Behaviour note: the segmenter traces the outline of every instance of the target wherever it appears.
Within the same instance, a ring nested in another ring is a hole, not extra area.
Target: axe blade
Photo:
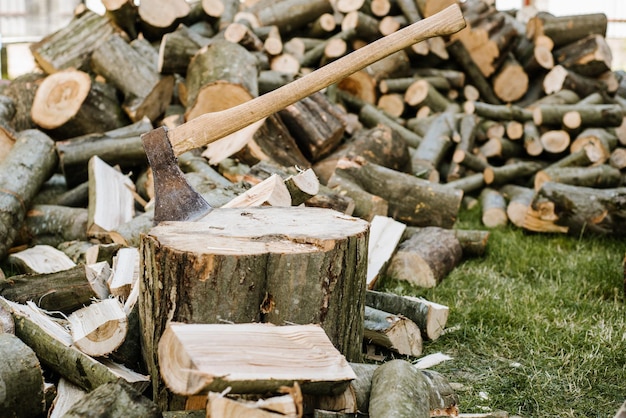
[[[212,208],[201,195],[189,185],[180,169],[165,127],[160,127],[146,133],[141,136],[143,146],[153,173],[155,201],[154,218],[154,225],[164,221],[194,221],[207,214]]]

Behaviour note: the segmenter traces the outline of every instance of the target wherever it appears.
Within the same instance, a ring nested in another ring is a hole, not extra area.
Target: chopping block
[[[293,324],[320,324],[333,344],[351,362],[361,362],[369,222],[329,209],[308,207],[264,207],[251,208],[216,208],[196,222],[178,221],[163,222],[141,237],[140,252],[142,257],[139,308],[142,333],[142,348],[148,371],[152,377],[154,399],[166,400],[168,410],[182,406],[167,389],[159,375],[157,344],[169,321],[188,323],[237,323],[268,322],[276,325]]]

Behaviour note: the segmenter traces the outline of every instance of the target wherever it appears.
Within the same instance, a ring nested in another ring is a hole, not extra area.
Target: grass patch
[[[423,297],[450,307],[450,316],[447,325],[448,331],[435,342],[425,342],[424,353],[443,352],[455,358],[434,368],[453,382],[463,385],[458,389],[461,413],[502,410],[527,417],[612,417],[626,398],[626,309],[624,301],[622,260],[626,249],[626,242],[622,239],[587,236],[581,237],[547,234],[532,234],[512,226],[491,231],[487,253],[484,257],[464,260],[436,289],[419,289],[388,279],[382,281],[383,290]],[[457,227],[468,229],[484,229],[480,222],[480,211],[476,209],[461,214]]]

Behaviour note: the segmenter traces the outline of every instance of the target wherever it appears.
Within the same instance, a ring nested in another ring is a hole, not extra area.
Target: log
[[[123,127],[101,133],[93,133],[57,142],[56,146],[59,157],[59,162],[68,187],[74,187],[88,180],[88,163],[91,158],[96,155],[111,166],[119,165],[123,170],[147,165],[147,160],[140,136],[153,128],[152,124],[148,118],[142,118],[141,120]]]
[[[367,306],[365,306],[364,341],[368,343],[372,343],[403,355],[417,357],[421,356],[423,350],[421,333],[419,328],[414,322],[407,318]]]
[[[89,71],[91,54],[116,31],[115,27],[109,19],[94,12],[87,10],[79,16],[74,17],[67,25],[57,31],[50,34],[30,46],[30,50],[37,64],[48,74],[52,74],[58,71],[71,68],[83,71]]]
[[[106,39],[91,55],[91,63],[94,71],[105,78],[108,82],[122,92],[124,99],[122,107],[132,122],[136,122],[141,120],[144,116],[153,121],[163,114],[173,94],[174,82],[173,76],[159,74],[154,64],[148,61],[135,49],[119,35],[113,34]]]
[[[511,223],[518,227],[523,228],[526,216],[527,213],[534,197],[534,190],[530,188],[512,184],[508,184],[498,189],[508,202],[506,209],[507,217]]]
[[[137,24],[138,18],[138,9],[136,4],[130,0],[103,0],[102,3],[106,10],[105,14],[113,23],[126,32],[127,35],[132,39],[137,38],[138,32]]]
[[[336,172],[360,186],[369,193],[379,196],[389,202],[389,216],[408,225],[419,226],[438,226],[449,229],[454,224],[459,210],[463,192],[449,187],[437,185],[409,174],[400,172],[368,162],[360,158],[343,159],[338,162]]]
[[[492,82],[495,95],[501,100],[506,103],[511,103],[519,100],[527,93],[528,89],[529,77],[526,71],[513,55],[509,54],[493,75]]]
[[[49,411],[49,418],[60,418],[75,404],[81,401],[81,399],[88,393],[64,378],[60,378],[56,386],[56,395],[52,403],[52,406]]]
[[[98,357],[107,356],[117,349],[123,342],[126,337],[128,328],[127,318],[121,303],[118,298],[108,298],[101,301],[92,303],[84,307],[73,312],[68,318],[72,339],[74,346],[84,353],[94,357]]]
[[[92,299],[103,299],[108,297],[108,290],[105,283],[99,282],[96,271],[90,266],[79,265],[69,269],[51,273],[32,273],[12,276],[0,281],[0,296],[12,301],[24,304],[28,301],[35,301],[40,308],[51,311],[59,311],[65,313],[70,313],[83,306],[89,304]]]
[[[503,185],[512,181],[513,180],[531,176],[545,166],[545,163],[540,161],[521,161],[497,167],[488,167],[483,172],[485,184],[497,186]]]
[[[239,209],[215,209],[199,222],[190,223],[184,222],[158,226],[142,237],[141,248],[142,260],[140,314],[143,331],[143,352],[150,374],[157,376],[157,344],[168,320],[192,323],[214,323],[225,320],[234,322],[317,323],[326,331],[331,341],[348,359],[359,358],[362,338],[362,311],[365,288],[366,260],[366,242],[369,223],[325,209],[292,207],[288,208],[262,207]],[[152,392],[165,404],[170,403],[162,385],[155,379]],[[178,239],[181,230],[199,236],[198,240]],[[193,245],[208,239],[212,242],[209,248]],[[238,286],[232,287],[232,275],[239,277]],[[179,256],[195,261],[181,265]],[[171,294],[179,295],[174,300],[169,299]],[[345,303],[348,294],[352,302]],[[240,252],[245,241],[245,252]],[[341,276],[341,282],[334,281]]]
[[[611,50],[604,36],[597,34],[591,34],[579,40],[568,44],[554,51],[554,55],[558,64],[579,74],[592,77],[598,76],[612,69],[612,55]]]
[[[128,124],[128,119],[118,101],[115,89],[109,85],[93,80],[86,72],[70,69],[57,72],[46,77],[40,84],[31,107],[31,117],[34,123],[56,139],[65,139],[101,130],[112,130]]]
[[[26,215],[27,209],[40,187],[53,173],[56,168],[58,159],[54,149],[54,142],[45,134],[36,130],[27,130],[19,133],[18,139],[8,155],[0,164],[0,260],[5,257],[17,236]]]
[[[570,147],[570,151],[574,153],[582,149],[587,153],[594,164],[601,164],[607,161],[612,151],[617,147],[618,139],[614,131],[609,129],[597,128],[588,128],[580,132],[571,143]]]
[[[555,217],[551,223],[562,231],[578,236],[584,232],[602,235],[624,236],[624,215],[621,202],[623,201],[626,191],[623,187],[603,189],[599,189],[553,182],[545,182],[536,193],[532,203],[533,209],[540,210],[542,206],[548,204]]]
[[[159,45],[157,69],[160,74],[179,74],[186,77],[188,65],[193,56],[202,48],[212,42],[212,39],[201,35],[192,30],[184,24],[180,24],[174,31],[167,33],[163,36]]]
[[[137,248],[133,247],[128,247],[119,249],[113,259],[112,268],[112,274],[108,282],[110,294],[119,298],[123,301],[127,300],[133,288],[139,277],[139,252]]]
[[[0,303],[11,311],[16,324],[16,335],[35,351],[42,365],[70,381],[86,391],[92,391],[104,383],[124,380],[141,392],[149,385],[149,378],[108,360],[96,360],[73,347],[71,337],[67,330],[48,316],[30,305],[20,305],[0,297]]]
[[[400,243],[397,251],[391,260],[386,270],[386,275],[393,279],[406,281],[418,287],[431,288],[436,286],[460,263],[462,256],[462,249],[458,240],[452,231],[435,226],[422,228],[408,239]]]
[[[246,10],[256,17],[259,26],[277,26],[281,34],[287,34],[303,27],[314,21],[323,14],[333,12],[331,5],[327,0],[316,0],[308,2],[304,5],[301,1],[295,0],[288,0],[279,2],[269,1],[261,1]]]
[[[506,226],[508,222],[508,219],[506,211],[507,204],[503,196],[496,190],[489,187],[484,187],[479,196],[482,212],[481,217],[482,222],[486,227],[491,228]]]
[[[30,417],[39,416],[44,413],[44,378],[40,363],[35,353],[27,345],[14,335],[7,333],[0,333],[0,356],[3,360],[0,369],[0,379],[3,383],[3,394],[0,403],[0,412],[3,416],[20,417]]]
[[[346,196],[352,200],[354,204],[353,215],[362,219],[369,221],[373,220],[377,216],[387,216],[389,207],[388,201],[381,197],[366,191],[349,176],[344,176],[342,171],[335,170],[329,179],[327,185],[331,190],[339,195]]]
[[[597,92],[607,92],[608,88],[607,84],[599,78],[594,78],[581,75],[567,69],[560,65],[555,65],[545,76],[542,81],[544,92],[548,95],[564,89],[573,91],[581,97],[585,97]]]
[[[405,360],[396,359],[386,362],[376,369],[372,377],[370,398],[368,408],[370,417],[374,418],[391,417],[403,417],[426,418],[430,417],[429,398],[429,392],[426,380],[422,372],[414,368],[412,364]]]
[[[439,183],[440,175],[438,168],[454,144],[452,139],[453,131],[456,131],[456,122],[455,115],[450,112],[444,112],[435,117],[434,121],[432,122],[419,145],[413,153],[411,159],[411,168],[414,175],[421,178],[424,178],[434,183]]]
[[[183,18],[187,17],[191,11],[191,5],[183,0],[170,1],[160,0],[149,0],[141,3],[138,8],[139,26],[143,35],[148,39],[152,41],[160,39],[166,33],[170,32],[181,22]]]
[[[220,393],[212,392],[208,393],[207,415],[213,417],[232,418],[244,416],[248,417],[265,418],[296,418],[299,416],[297,410],[303,408],[293,395],[284,395],[258,399],[257,401],[232,399],[227,397]]]
[[[232,393],[260,393],[275,392],[282,386],[298,385],[304,393],[323,394],[341,393],[355,376],[345,359],[334,347],[322,329],[315,325],[293,325],[275,326],[271,324],[246,323],[238,324],[188,324],[172,322],[167,326],[159,343],[159,354],[160,374],[169,388],[177,394],[186,395],[204,394],[229,388]]]
[[[536,106],[533,110],[533,120],[536,125],[551,126],[559,126],[563,125],[567,128],[572,129],[594,127],[617,127],[621,125],[623,120],[624,114],[623,110],[620,105],[602,104],[582,104],[580,105],[542,105]]]
[[[202,48],[196,53],[189,63],[186,80],[187,94],[187,103],[185,115],[186,120],[190,120],[204,113],[223,110],[244,102],[258,96],[257,71],[256,58],[242,46],[225,40],[213,42]]]
[[[591,167],[549,167],[536,173],[534,183],[535,190],[539,189],[541,185],[548,181],[593,188],[598,188],[602,189],[620,187],[622,179],[620,170],[607,164],[601,164]]]
[[[144,396],[137,390],[131,386],[122,382],[110,382],[103,384],[84,396],[81,401],[74,404],[63,416],[69,418],[85,418],[94,416],[124,416],[130,418],[157,418],[163,416],[155,403]]]
[[[278,113],[290,132],[295,138],[300,148],[309,161],[314,162],[328,155],[339,143],[343,138],[345,127],[342,120],[339,116],[340,110],[323,94],[318,92],[287,107]],[[319,123],[320,117],[325,123]]]
[[[17,237],[15,243],[18,244],[26,244],[31,246],[38,245],[50,245],[55,247],[64,242],[76,240],[87,240],[87,220],[88,216],[87,209],[56,205],[32,205],[30,210],[26,213],[26,217]]]
[[[555,48],[572,43],[589,35],[597,34],[605,37],[607,28],[607,16],[602,13],[592,13],[577,15],[571,15],[555,16],[544,13],[540,13],[528,20],[526,27],[526,36],[531,39],[535,39],[540,36],[547,36],[552,40]]]
[[[366,291],[366,305],[387,312],[406,317],[418,325],[424,340],[429,340],[434,341],[442,335],[446,325],[449,313],[449,307],[432,302],[425,299],[411,296],[403,296],[390,293],[371,290]]]

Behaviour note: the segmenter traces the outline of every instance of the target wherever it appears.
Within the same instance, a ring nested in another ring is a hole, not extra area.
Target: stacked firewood
[[[419,358],[423,342],[443,334],[449,309],[427,300],[376,292],[377,279],[385,276],[432,288],[466,257],[484,255],[490,229],[510,223],[530,231],[624,234],[625,207],[626,132],[623,125],[626,94],[622,74],[611,70],[611,52],[605,41],[606,15],[554,16],[528,8],[503,12],[485,0],[469,0],[460,4],[468,26],[451,37],[429,39],[371,65],[323,91],[293,104],[237,138],[181,154],[178,161],[190,184],[215,208],[227,208],[240,217],[263,217],[251,208],[270,205],[286,224],[301,213],[315,218],[305,237],[288,238],[289,232],[244,231],[241,223],[216,213],[201,226],[153,228],[154,189],[140,136],[157,126],[175,127],[202,114],[229,108],[266,93],[412,22],[431,16],[456,0],[280,0],[127,1],[106,1],[104,17],[80,7],[68,26],[44,38],[30,48],[40,69],[4,84],[0,99],[0,254],[5,272],[0,283],[3,358],[28,358],[22,369],[33,378],[25,379],[9,365],[0,369],[4,382],[16,374],[25,385],[14,385],[15,403],[0,405],[12,414],[36,415],[50,408],[49,399],[57,393],[52,415],[78,416],[105,403],[137,407],[136,416],[158,416],[160,410],[201,409],[214,417],[243,416],[253,408],[259,416],[339,416],[360,411],[383,417],[399,405],[411,408],[405,416],[456,416],[458,399],[443,376],[399,360],[378,366],[360,363],[364,358],[384,360],[384,353]],[[210,259],[182,243],[201,233],[215,250],[226,240],[218,231],[232,225],[243,230],[228,242],[246,242],[242,249]],[[480,203],[486,231],[454,229],[460,207]],[[253,375],[221,368],[254,352],[271,366]],[[277,295],[292,296],[293,288],[278,288],[281,280],[307,292],[316,314],[311,316],[300,299],[283,308]],[[324,248],[324,274],[343,276],[341,286],[310,270],[310,247]],[[251,250],[263,236],[263,246],[294,254],[288,263],[279,256],[261,264]],[[318,323],[317,327],[236,327],[228,322]],[[232,283],[234,276],[239,282],[238,292],[206,296],[206,287]],[[245,271],[257,268],[277,283],[249,284]],[[303,208],[328,208],[367,222],[360,223]],[[55,386],[44,386],[41,367],[61,378]],[[199,352],[197,338],[220,342]],[[388,392],[399,383],[420,393]],[[300,266],[303,274],[292,274],[281,263]],[[320,352],[300,352],[296,339]],[[344,259],[346,249],[368,256]],[[152,403],[141,395],[152,382]],[[170,283],[150,282],[165,274]],[[357,292],[363,274],[367,290]],[[344,303],[344,317],[332,304]],[[247,304],[252,291],[259,301]]]

